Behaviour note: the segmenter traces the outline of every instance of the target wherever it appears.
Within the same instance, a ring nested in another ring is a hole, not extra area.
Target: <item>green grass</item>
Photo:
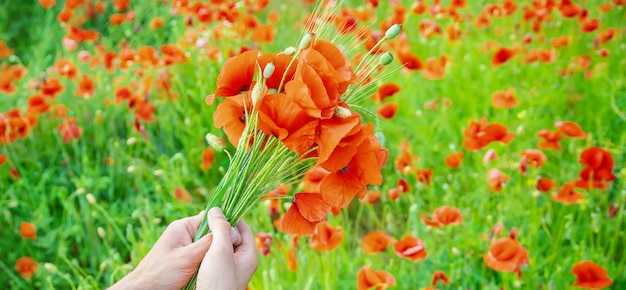
[[[420,39],[416,28],[426,16],[409,15],[404,27],[413,51],[424,60],[445,53],[453,60],[443,80],[429,81],[418,72],[395,73],[388,79],[402,85],[402,92],[390,99],[401,104],[397,115],[391,120],[379,120],[391,158],[384,170],[381,201],[370,207],[356,201],[337,217],[329,215],[329,223],[342,226],[346,238],[333,252],[318,252],[308,247],[308,238],[300,238],[297,272],[287,270],[286,247],[290,246],[289,237],[276,231],[262,203],[246,219],[254,231],[275,234],[270,255],[260,258],[260,266],[251,283],[252,289],[350,289],[356,287],[356,273],[363,265],[388,271],[396,277],[399,289],[415,289],[429,285],[434,270],[443,270],[452,278],[451,286],[438,285],[444,289],[546,288],[567,290],[575,282],[570,267],[586,258],[604,266],[613,280],[613,289],[626,288],[625,226],[626,172],[622,169],[626,155],[626,122],[616,111],[626,111],[626,86],[624,38],[624,7],[617,7],[607,14],[600,14],[596,8],[601,1],[587,1],[583,6],[590,9],[590,16],[602,19],[601,29],[614,26],[620,32],[605,46],[612,54],[603,60],[593,50],[593,39],[597,33],[582,34],[576,19],[562,19],[556,10],[544,29],[546,44],[533,43],[528,47],[547,48],[552,37],[570,34],[573,43],[559,50],[555,63],[526,65],[519,55],[497,69],[490,66],[491,53],[480,53],[480,47],[489,39],[510,47],[518,44],[531,29],[527,23],[520,23],[521,11],[510,17],[495,19],[490,29],[476,30],[469,22],[461,25],[466,34],[459,43],[448,43],[443,35],[429,40]],[[155,91],[150,99],[156,108],[156,122],[145,124],[148,141],[133,129],[133,115],[124,105],[105,105],[105,99],[114,99],[112,80],[118,77],[124,84],[137,79],[133,69],[110,72],[79,63],[80,73],[88,73],[96,82],[96,97],[85,100],[72,96],[77,84],[63,81],[67,88],[54,102],[68,107],[84,132],[79,140],[64,145],[57,129],[60,120],[48,113],[39,117],[39,123],[27,138],[0,148],[22,176],[16,180],[10,176],[9,164],[0,165],[0,253],[0,285],[16,289],[44,288],[75,289],[105,288],[127,274],[144,256],[169,222],[201,211],[229,163],[223,152],[209,171],[200,168],[205,133],[223,134],[212,125],[215,106],[206,106],[204,98],[213,91],[222,62],[212,62],[201,50],[189,47],[189,62],[169,67],[174,90],[180,97],[174,101]],[[65,31],[55,19],[64,1],[51,10],[44,10],[38,3],[0,4],[0,38],[14,48],[17,58],[2,59],[0,63],[22,62],[30,70],[14,95],[0,95],[0,113],[16,107],[24,109],[30,92],[25,89],[26,82],[46,71],[59,58],[77,61],[77,52],[65,51],[60,43]],[[117,51],[122,40],[134,47],[179,42],[185,38],[184,17],[169,15],[171,3],[155,5],[161,1],[132,1],[131,6],[138,16],[133,23],[116,27],[108,25],[108,17],[114,10],[107,1],[107,13],[87,22],[85,26],[98,30],[108,51]],[[588,190],[582,203],[569,206],[554,202],[545,194],[536,194],[534,186],[537,176],[547,176],[561,184],[577,178],[582,166],[577,162],[581,151],[591,145],[609,149],[615,160],[616,179],[608,190]],[[478,238],[497,222],[519,229],[519,242],[530,251],[530,265],[524,268],[521,280],[513,273],[498,273],[488,268],[481,259],[489,249],[489,241]],[[546,165],[521,177],[517,168],[522,149],[537,148],[539,129],[552,129],[557,120],[575,120],[590,136],[586,139],[563,139],[563,152],[545,151],[548,158]],[[462,149],[463,132],[469,121],[483,117],[506,125],[516,136],[511,145],[491,144],[501,158],[484,167],[482,162],[484,151],[472,152]],[[426,243],[428,259],[416,263],[397,257],[392,249],[373,255],[364,255],[360,239],[372,230],[384,230],[397,239],[411,233]],[[279,9],[281,17],[273,44],[258,44],[264,51],[276,52],[296,43],[299,32],[292,27],[312,9],[298,1],[284,6],[275,1],[257,17],[264,23],[270,9]],[[416,167],[434,169],[432,184],[427,187],[417,182],[414,175],[402,176],[392,166],[402,139],[409,139],[413,153],[420,157]],[[466,221],[462,225],[437,229],[427,228],[418,217],[444,205],[459,207]],[[580,70],[565,78],[558,73],[580,54],[590,54],[595,76],[586,80]],[[521,105],[507,111],[491,107],[491,93],[513,87]],[[15,260],[30,255],[40,266],[30,283],[15,272]],[[512,177],[501,192],[489,192],[485,174],[496,167]],[[385,194],[402,177],[408,180],[412,190],[393,203]],[[462,150],[466,156],[460,169],[448,169],[442,161],[450,152]],[[37,225],[37,240],[21,239],[18,227],[23,220]],[[209,41],[224,51],[252,44],[248,39]],[[194,197],[189,205],[173,197],[175,187],[185,187]],[[449,98],[453,105],[432,110],[424,108],[424,102]],[[149,29],[149,21],[157,15],[165,18],[166,26],[156,32]],[[377,12],[378,22],[392,13],[382,0]],[[471,6],[461,11],[476,16],[483,5],[469,0]],[[621,208],[615,217],[608,218],[608,207],[614,203]],[[95,53],[94,44],[84,44],[79,48]],[[451,20],[437,19],[444,31]],[[363,105],[373,111],[377,106],[370,102]],[[55,266],[56,272],[44,267],[45,262]],[[156,69],[148,68],[146,74],[158,75]],[[105,164],[104,157],[114,160],[112,164]],[[96,198],[93,204],[88,201],[88,194]]]

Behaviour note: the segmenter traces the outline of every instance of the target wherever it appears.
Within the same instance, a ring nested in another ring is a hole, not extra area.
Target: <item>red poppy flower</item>
[[[374,287],[378,290],[382,290],[395,285],[396,281],[393,275],[387,271],[381,270],[376,271],[368,267],[362,267],[357,274],[357,290],[366,290],[370,289]]]
[[[260,232],[255,235],[255,244],[257,249],[263,256],[267,256],[270,252],[271,242],[272,244],[273,237],[271,234],[265,233]]]
[[[63,139],[63,142],[67,144],[68,143],[73,140],[76,140],[80,138],[82,131],[82,129],[78,126],[76,117],[66,118],[58,127],[58,130],[61,135]]]
[[[36,263],[32,258],[25,256],[27,257],[22,257],[17,260],[16,263],[15,267],[17,272],[20,273],[23,278],[27,280],[30,280],[31,278],[37,270],[38,268],[38,263]]]
[[[487,266],[495,271],[504,272],[517,272],[521,271],[521,266],[529,264],[528,251],[515,239],[509,236],[495,240],[490,246],[489,251],[484,257],[484,261]]]
[[[376,102],[381,102],[388,98],[393,96],[401,91],[401,87],[396,83],[390,82],[391,83],[386,83],[380,86],[376,94],[372,95],[372,99]]]
[[[317,224],[315,230],[309,241],[312,248],[319,251],[331,251],[338,247],[341,242],[342,242],[344,237],[344,233],[340,226],[333,227],[326,221],[322,221]]]
[[[249,91],[242,96],[238,96],[224,99],[217,107],[213,117],[215,126],[223,129],[230,143],[236,147],[245,127],[246,121],[246,115],[251,113],[252,107],[252,103]],[[249,111],[246,113],[244,109],[243,97],[246,103],[245,108]]]
[[[299,193],[294,195],[291,206],[283,217],[281,227],[284,232],[296,235],[309,235],[313,234],[316,228],[316,224],[322,221],[326,218],[326,214],[330,211],[331,207],[322,197],[320,194],[314,193]]]
[[[541,130],[537,133],[537,137],[543,138],[544,140],[539,142],[538,144],[539,148],[544,149],[553,149],[558,151],[562,151],[562,148],[559,143],[562,139],[561,135],[560,137],[561,131],[559,130],[553,132],[549,130],[545,129]]]
[[[384,232],[380,231],[373,231],[364,236],[362,240],[362,246],[363,250],[366,254],[370,254],[384,251],[387,247],[396,241],[391,236]]]
[[[95,87],[93,79],[91,79],[88,75],[84,74],[83,75],[78,84],[78,88],[74,91],[74,95],[79,96],[77,97],[87,98],[92,97],[95,93]]]
[[[6,155],[2,154],[0,154],[0,166],[2,166],[8,159],[8,157]],[[2,133],[0,133],[0,134],[4,134]]]
[[[372,205],[376,203],[380,198],[381,193],[377,190],[368,190],[365,195],[361,198],[359,199],[361,203],[369,205]]]
[[[516,98],[514,94],[514,89],[512,88],[507,89],[509,90],[503,91],[499,91],[495,92],[492,96],[492,103],[493,107],[497,109],[504,108],[513,108],[519,105],[519,101]]]
[[[51,106],[43,95],[36,93],[38,94],[31,95],[28,100],[27,102],[28,106],[27,112],[33,112],[31,113],[41,114],[47,112],[51,107]]]
[[[538,168],[542,167],[545,163],[547,159],[546,155],[541,151],[537,149],[526,149],[521,152],[521,155],[524,160],[529,164],[535,168]]]
[[[320,120],[308,116],[300,106],[290,98],[288,93],[287,95],[281,94],[272,94],[262,97],[255,106],[259,114],[258,124],[260,129],[267,135],[272,135],[283,142],[289,149],[295,152],[302,153],[308,150],[313,146],[316,135],[316,129]]]
[[[186,203],[191,203],[191,200],[192,198],[190,194],[187,190],[183,188],[178,187],[174,189],[174,194],[173,194],[176,199],[182,201]]]
[[[561,203],[566,204],[574,204],[578,202],[584,198],[584,194],[577,192],[574,191],[575,185],[576,184],[572,182],[568,182],[568,183],[563,184],[562,188],[558,190],[557,195],[551,195],[550,197],[554,200]]]
[[[494,54],[491,62],[494,67],[497,67],[505,63],[509,60],[515,56],[515,51],[509,48],[505,47],[501,47]]]
[[[408,140],[404,139],[400,146],[400,153],[395,159],[395,168],[402,174],[406,174],[413,171],[413,163],[417,161],[418,157],[414,155],[410,152],[410,146]]]
[[[503,184],[509,181],[510,181],[510,177],[499,170],[494,168],[489,171],[487,177],[488,183],[488,187],[491,191],[498,192],[496,191],[501,191],[503,187]]]
[[[608,273],[605,268],[589,260],[585,260],[574,265],[571,272],[576,276],[576,280],[572,287],[577,287],[593,289],[599,289],[611,286],[613,283],[612,279],[608,275]]]
[[[422,215],[421,214],[420,218],[425,225],[437,228],[450,225],[455,225],[462,224],[464,221],[462,214],[458,208],[454,207],[447,206],[443,206],[436,209],[435,210],[432,215],[432,220],[428,220],[426,216]]]
[[[51,98],[55,98],[56,95],[64,91],[65,86],[61,83],[59,79],[52,77],[48,79],[44,82],[44,83],[40,90],[41,93],[45,96]]]
[[[56,0],[39,0],[39,2],[42,6],[44,9],[48,9],[52,7],[56,4]]]
[[[453,169],[458,168],[461,164],[464,158],[464,153],[462,152],[454,152],[450,154],[444,159],[445,164],[450,168]]]
[[[213,149],[209,147],[204,149],[202,155],[202,164],[201,166],[203,171],[209,170],[212,166],[215,161],[214,151]]]
[[[580,172],[579,175],[580,179],[588,182],[593,180],[592,185],[597,188],[604,189],[608,186],[603,182],[609,182],[615,180],[616,176],[613,174],[614,160],[609,151],[599,147],[591,147],[586,149],[581,153],[579,163],[586,165]]]
[[[411,260],[415,262],[420,260],[424,260],[427,256],[426,248],[422,240],[418,238],[411,235],[408,235],[394,243],[394,250],[397,256]]]
[[[444,284],[448,285],[450,284],[450,280],[448,276],[442,271],[441,270],[437,270],[433,273],[433,277],[431,283],[432,286],[436,286],[439,280],[440,281],[441,280]]]
[[[556,182],[553,180],[549,178],[544,177],[539,177],[535,186],[536,189],[541,192],[547,192],[551,191],[555,186],[556,188]]]
[[[433,170],[431,169],[416,169],[415,172],[418,183],[419,182],[429,187],[431,182]]]
[[[380,116],[385,119],[389,119],[393,118],[398,110],[399,104],[394,102],[391,102],[380,105],[376,111],[376,113]]]
[[[587,137],[586,133],[582,130],[579,125],[574,122],[568,121],[560,121],[555,124],[555,125],[558,129],[558,131],[563,133],[568,136],[572,138],[579,138],[583,139]]]
[[[37,236],[37,233],[35,225],[31,223],[27,222],[22,222],[20,225],[20,235],[24,238],[35,240]]]
[[[369,124],[361,126],[359,131],[351,136],[346,141],[354,141],[336,149],[331,157],[322,166],[331,172],[322,181],[320,188],[325,200],[333,206],[338,207],[345,208],[356,195],[362,196],[366,191],[368,185],[380,185],[382,182],[382,176],[379,169],[386,163],[388,155],[388,151],[382,148],[380,143],[377,138],[373,136],[373,126]]]
[[[446,70],[445,71],[446,62],[440,57],[439,59],[433,58],[428,58],[421,72],[424,78],[431,80],[437,80],[442,78],[445,76]]]
[[[507,130],[506,126],[496,123],[488,124],[486,118],[482,117],[479,122],[471,120],[468,127],[464,131],[465,137],[463,141],[463,147],[468,150],[473,151],[481,150],[487,146],[492,142],[497,141],[507,144],[511,142],[515,135]]]

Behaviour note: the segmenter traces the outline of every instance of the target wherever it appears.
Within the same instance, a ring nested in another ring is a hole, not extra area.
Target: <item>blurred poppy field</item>
[[[334,27],[338,48],[352,52],[350,62],[359,63],[365,53],[391,52],[394,60],[382,71],[373,71],[358,108],[375,127],[377,139],[388,152],[381,185],[371,185],[344,208],[333,208],[310,236],[289,235],[276,227],[293,200],[273,197],[302,192],[315,182],[315,171],[300,182],[275,186],[245,219],[254,231],[260,263],[248,289],[604,289],[626,289],[626,185],[626,7],[625,0],[505,0],[483,1],[449,0],[329,0],[335,15],[324,20]],[[297,45],[317,0],[222,0],[35,0],[0,2],[0,285],[9,289],[104,289],[134,269],[170,222],[202,211],[229,164],[228,155],[207,145],[207,132],[226,139],[224,118],[238,121],[237,116],[215,111],[225,98],[214,98],[217,79],[227,60],[253,49],[275,54]],[[395,38],[382,42],[393,24],[402,24],[402,31]]]

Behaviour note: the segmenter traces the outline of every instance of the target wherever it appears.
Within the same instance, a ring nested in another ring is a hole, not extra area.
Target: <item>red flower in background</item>
[[[577,123],[569,121],[560,121],[555,124],[555,125],[558,129],[558,131],[563,133],[568,136],[572,138],[579,138],[583,139],[587,137],[586,133],[580,127]]]
[[[551,191],[555,186],[556,188],[556,182],[553,180],[549,178],[543,177],[541,177],[539,178],[538,179],[535,187],[538,191],[543,192],[547,192]]]
[[[312,248],[319,251],[331,251],[338,247],[341,242],[342,242],[344,237],[344,233],[340,226],[331,226],[326,220],[321,222],[317,223],[315,230],[309,241]]]
[[[464,158],[464,153],[462,152],[454,152],[450,154],[444,159],[445,164],[450,168],[453,169],[458,168],[461,164]]]
[[[613,174],[614,160],[609,151],[599,147],[591,147],[586,149],[581,153],[579,163],[586,166],[580,171],[579,175],[580,179],[576,181],[576,186],[582,188],[594,187],[600,189],[604,189],[608,188],[607,182],[614,181],[617,177]]]
[[[38,263],[36,263],[31,257],[25,256],[27,257],[22,257],[17,260],[16,263],[15,267],[17,272],[20,273],[23,278],[27,280],[30,280],[31,278],[37,270],[38,268]]]
[[[78,126],[76,117],[70,117],[72,118],[67,118],[58,126],[58,130],[63,139],[63,143],[68,143],[72,141],[72,140],[76,140],[79,139],[82,133],[82,129]]]
[[[432,286],[436,286],[439,281],[442,281],[444,284],[448,285],[450,284],[450,280],[448,276],[444,272],[440,270],[436,270],[433,274],[433,275],[431,283]]]
[[[395,277],[390,273],[386,271],[382,270],[374,270],[368,267],[362,267],[357,274],[357,290],[366,290],[370,289],[374,287],[378,290],[382,290],[395,285],[396,283]]]
[[[575,184],[576,183],[569,182],[564,184],[563,184],[562,188],[558,190],[557,195],[551,195],[550,197],[554,200],[561,203],[566,204],[574,204],[578,202],[584,198],[584,195],[578,192],[574,192]]]
[[[504,184],[510,181],[510,177],[506,174],[497,169],[494,168],[489,171],[487,175],[488,187],[491,191],[497,192],[502,190]]]
[[[510,109],[515,107],[519,105],[519,101],[517,99],[514,94],[514,89],[512,88],[507,89],[509,90],[503,91],[499,91],[495,92],[492,96],[492,103],[493,107],[497,109],[506,108]]]
[[[500,47],[495,53],[492,58],[491,62],[493,66],[493,67],[497,67],[501,65],[502,65],[515,56],[515,51],[512,49],[505,47]]]
[[[20,235],[24,238],[35,240],[37,236],[37,233],[35,225],[31,223],[27,222],[21,222],[20,227]]]
[[[521,273],[521,266],[529,265],[528,253],[527,249],[520,244],[512,235],[495,240],[490,246],[488,252],[484,257],[484,261],[487,266],[495,271],[504,272],[514,272]]]
[[[395,252],[397,256],[411,260],[415,262],[420,260],[424,260],[427,256],[426,248],[422,240],[418,238],[411,235],[409,235],[395,242],[393,246]]]
[[[479,122],[471,120],[468,126],[464,131],[465,137],[463,141],[463,147],[468,150],[473,151],[481,150],[486,147],[492,142],[498,141],[507,144],[511,142],[515,135],[507,130],[507,127],[498,123],[488,123],[486,118],[482,117]]]
[[[432,220],[429,220],[425,215],[421,215],[420,218],[425,225],[437,228],[450,225],[455,225],[462,224],[464,221],[462,214],[458,208],[449,206],[443,206],[434,210],[432,214]]]
[[[575,264],[570,272],[576,276],[576,280],[572,287],[578,287],[592,289],[599,289],[611,286],[613,283],[612,279],[608,275],[608,273],[605,268],[589,260],[585,260]]]
[[[255,236],[255,244],[257,249],[263,256],[267,256],[270,252],[271,246],[272,240],[273,242],[273,236],[270,234],[264,233],[260,232],[262,233],[257,233]]]
[[[552,149],[558,151],[562,151],[562,148],[559,143],[563,138],[560,136],[562,131],[558,130],[554,132],[550,131],[551,130],[543,129],[545,130],[540,130],[537,134],[537,136],[545,140],[539,142],[538,144],[539,148],[544,149]]]
[[[373,231],[364,236],[362,240],[362,247],[365,254],[371,254],[384,251],[387,247],[396,241],[391,236],[386,233],[382,231]]]

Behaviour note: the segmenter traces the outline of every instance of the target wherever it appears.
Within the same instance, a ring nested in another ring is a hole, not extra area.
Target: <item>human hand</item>
[[[208,221],[209,227],[213,236],[211,245],[203,260],[198,273],[197,280],[197,289],[205,290],[216,289],[246,289],[249,282],[258,265],[258,257],[256,251],[254,237],[249,227],[244,221],[240,221],[237,227],[239,234],[236,238],[240,238],[240,240],[233,240],[231,234],[231,229],[230,225],[219,208],[212,208],[208,213]]]
[[[204,258],[212,243],[214,235],[211,233],[192,243],[193,238],[203,218],[204,212],[196,216],[181,219],[173,222],[169,225],[150,251],[133,271],[109,289],[181,289],[191,278]],[[232,242],[231,255],[233,251],[232,248],[237,247],[242,244],[242,240],[237,230],[229,226],[228,239]]]

